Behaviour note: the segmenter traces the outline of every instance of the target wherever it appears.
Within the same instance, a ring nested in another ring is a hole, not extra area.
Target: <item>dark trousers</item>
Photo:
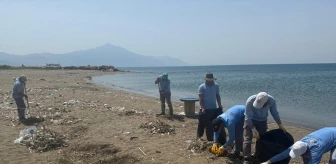
[[[205,111],[203,114],[200,110],[199,115],[198,121],[199,120],[197,132],[197,137],[202,137],[204,133],[204,128],[206,131],[206,136],[208,141],[213,141],[213,135],[214,131],[213,130],[212,121],[216,118],[221,114],[223,113],[222,109],[220,108],[216,108],[218,109],[205,109]]]
[[[241,150],[242,152],[243,142],[243,134],[244,128],[243,130],[245,119],[245,117],[243,117],[243,118],[240,122],[236,124],[235,129],[235,143],[234,152],[236,153],[240,153]]]
[[[172,115],[173,115],[173,109],[171,101],[171,92],[163,94],[160,94],[161,108],[162,115],[163,114],[165,114],[165,105],[166,107],[165,102],[166,100],[169,108],[169,114]]]
[[[25,119],[25,111],[26,107],[23,97],[18,98],[14,99],[16,103],[17,107],[18,115],[20,121]]]

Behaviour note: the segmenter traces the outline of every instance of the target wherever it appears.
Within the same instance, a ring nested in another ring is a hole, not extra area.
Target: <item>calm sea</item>
[[[279,65],[243,65],[221,66],[199,66],[177,67],[157,67],[135,68],[121,68],[119,69],[132,71],[138,73],[125,74],[121,74],[110,76],[93,77],[94,81],[105,86],[156,97],[158,96],[158,86],[154,84],[155,78],[164,72],[169,73],[169,78],[171,82],[172,99],[176,101],[184,97],[198,97],[198,86],[204,82],[204,77],[207,72],[212,72],[217,80],[216,82],[219,84],[223,107],[226,109],[237,104],[245,104],[248,97],[261,91],[265,91],[274,97],[277,101],[279,112],[283,122],[315,129],[327,126],[336,126],[336,64],[283,64]]]

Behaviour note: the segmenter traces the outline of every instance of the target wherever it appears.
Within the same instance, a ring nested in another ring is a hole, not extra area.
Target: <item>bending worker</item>
[[[234,155],[239,155],[241,150],[242,150],[243,140],[243,132],[244,120],[245,106],[243,105],[235,105],[222,114],[212,121],[212,122],[214,129],[214,144],[212,148],[212,152],[216,152],[221,155],[224,153],[224,149],[229,150],[231,150],[233,146],[235,140]],[[227,128],[229,135],[229,140],[222,146],[216,151],[218,147],[218,140],[221,130],[225,130],[221,127],[223,127]]]
[[[249,163],[249,162],[251,155],[251,149],[252,137],[258,139],[260,134],[261,135],[262,135],[267,132],[267,124],[268,112],[270,111],[271,114],[278,125],[280,129],[281,129],[285,132],[287,131],[286,130],[282,124],[280,118],[279,114],[277,110],[277,105],[275,99],[270,95],[269,95],[265,92],[261,92],[256,95],[253,95],[247,99],[246,106],[245,114],[244,135],[243,153],[244,157],[244,162],[245,164]],[[255,152],[252,156],[257,157],[259,153],[260,149],[256,144]]]
[[[311,133],[307,136],[298,141],[286,150],[279,154],[273,157],[269,160],[261,164],[269,164],[274,163],[280,161],[289,157],[293,158],[302,157],[303,161],[304,164],[319,164],[323,155],[329,151],[330,151],[330,155],[329,164],[336,164],[336,127],[326,127]]]
[[[170,81],[168,78],[168,74],[166,73],[164,73],[156,79],[155,84],[158,84],[159,88],[160,97],[161,105],[161,111],[160,115],[165,115],[165,108],[166,106],[165,103],[166,100],[169,108],[169,112],[170,116],[173,116],[173,109],[171,101]]]
[[[12,95],[13,99],[14,99],[17,106],[18,115],[19,119],[20,122],[24,122],[26,120],[25,116],[25,112],[26,106],[23,98],[27,98],[26,99],[29,97],[25,94],[25,88],[27,79],[25,75],[21,74],[20,77],[16,78],[14,83]]]

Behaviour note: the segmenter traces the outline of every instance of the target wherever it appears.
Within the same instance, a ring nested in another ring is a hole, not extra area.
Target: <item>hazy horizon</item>
[[[134,0],[112,1],[105,0],[95,1],[81,1],[77,0],[69,1],[62,0],[56,1],[44,1],[40,0],[22,1],[0,1],[0,52],[18,55],[37,53],[65,53],[93,48],[109,43],[113,45],[122,47],[134,53],[149,56],[168,56],[180,59],[192,65],[223,65],[278,64],[311,63],[336,63],[336,30],[336,1],[329,0],[317,1],[310,0],[302,1],[268,1],[264,0],[256,1],[226,1],[222,0],[204,1],[173,0],[169,1],[159,0],[144,0],[140,1]]]

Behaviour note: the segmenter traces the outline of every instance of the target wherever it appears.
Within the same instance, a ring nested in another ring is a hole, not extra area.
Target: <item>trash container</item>
[[[260,138],[256,143],[260,148],[260,154],[257,156],[260,162],[264,162],[268,160],[274,156],[282,152],[287,149],[294,144],[294,140],[291,134],[287,132],[288,133],[284,133],[281,129],[275,129],[269,131],[260,137]],[[291,158],[290,157],[280,161],[273,164],[287,164],[289,163]]]

